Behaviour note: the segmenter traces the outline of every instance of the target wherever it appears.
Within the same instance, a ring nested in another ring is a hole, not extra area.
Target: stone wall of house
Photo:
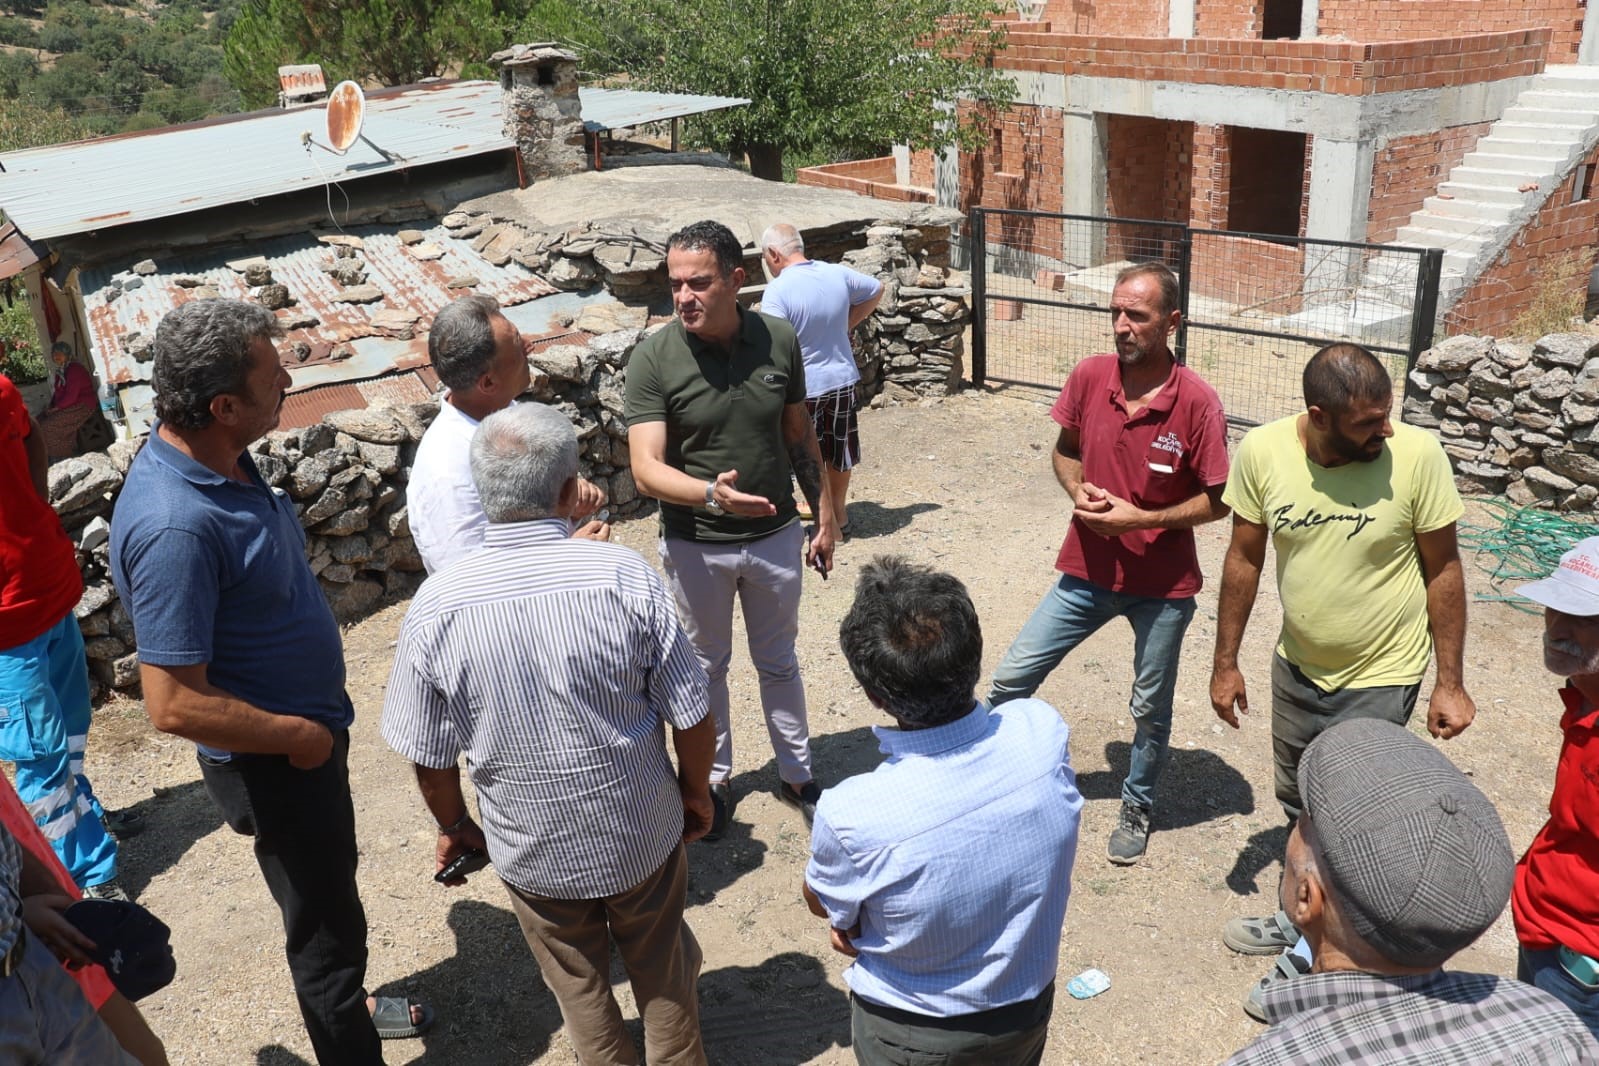
[[[410,596],[423,578],[423,569],[408,527],[405,492],[418,441],[438,411],[437,402],[336,412],[309,427],[272,433],[250,447],[264,479],[291,497],[306,529],[308,558],[336,615],[343,623],[359,619],[381,604]],[[844,253],[844,261],[885,281],[885,293],[877,313],[859,328],[857,355],[866,394],[877,405],[958,389],[963,365],[963,333],[969,318],[965,277],[948,270],[948,230],[927,233],[895,225],[869,228],[865,245]],[[132,626],[108,576],[109,522],[126,473],[143,442],[143,438],[52,465],[50,472],[51,500],[76,545],[86,591],[76,610],[97,692],[135,689],[139,681]],[[580,344],[554,345],[529,355],[534,377],[527,397],[553,406],[568,415],[580,437],[580,473],[605,489],[612,520],[642,514],[652,503],[639,495],[632,478],[623,409],[626,363],[646,329],[630,327],[605,332]],[[581,254],[589,271],[605,269],[592,256],[599,243]]]
[[[1403,413],[1404,421],[1438,431],[1464,491],[1503,494],[1514,503],[1590,512],[1599,498],[1599,336],[1582,333],[1549,334],[1533,344],[1482,337],[1455,336],[1422,354],[1409,377]]]

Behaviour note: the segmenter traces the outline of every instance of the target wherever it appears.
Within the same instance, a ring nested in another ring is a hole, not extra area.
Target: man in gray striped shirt
[[[540,405],[516,405],[487,417],[470,447],[473,476],[489,523],[482,550],[425,581],[405,618],[385,701],[381,732],[392,748],[413,762],[424,801],[441,828],[435,864],[439,872],[471,848],[485,848],[503,882],[545,981],[558,1000],[581,1064],[636,1064],[640,1061],[609,988],[609,943],[614,938],[642,1015],[648,1063],[704,1066],[696,992],[702,952],[683,918],[686,887],[684,843],[705,834],[713,815],[708,783],[716,736],[706,703],[707,679],[678,620],[672,598],[652,568],[631,548],[569,537],[566,518],[578,486],[576,435],[565,415]],[[473,821],[462,797],[457,760],[464,751],[479,800],[482,828]],[[664,745],[667,724],[678,761],[675,772]]]

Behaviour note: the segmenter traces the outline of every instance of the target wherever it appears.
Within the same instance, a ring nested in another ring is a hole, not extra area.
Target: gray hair
[[[230,299],[190,300],[166,314],[157,328],[154,343],[154,364],[151,381],[155,394],[154,407],[157,418],[176,429],[202,431],[214,421],[209,404],[219,395],[244,395],[250,366],[249,351],[257,340],[279,338],[285,333],[275,313],[256,303]]]
[[[502,314],[500,306],[494,298],[478,293],[457,298],[438,312],[429,330],[428,349],[431,362],[440,379],[450,390],[464,392],[472,388],[491,367],[495,351],[493,320]]]
[[[488,522],[495,524],[527,521],[554,516],[562,487],[578,474],[578,444],[574,427],[565,415],[541,403],[514,404],[490,415],[479,425],[470,449],[471,470]]]
[[[761,236],[761,247],[763,251],[770,249],[784,256],[804,252],[804,239],[793,225],[786,223],[776,223],[766,229]]]

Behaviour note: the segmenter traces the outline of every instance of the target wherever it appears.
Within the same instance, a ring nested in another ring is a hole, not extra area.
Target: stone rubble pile
[[[1547,335],[1533,344],[1471,336],[1451,337],[1421,355],[1409,377],[1403,409],[1404,421],[1438,431],[1463,491],[1502,494],[1519,506],[1539,505],[1567,510],[1592,510],[1599,490],[1599,336],[1580,332]]]

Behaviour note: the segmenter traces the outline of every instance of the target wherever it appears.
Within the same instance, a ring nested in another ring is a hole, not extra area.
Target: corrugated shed
[[[267,111],[106,138],[0,154],[0,205],[25,233],[38,240],[172,216],[323,185],[513,148],[501,130],[500,91],[495,81],[439,82],[375,92],[368,97],[364,135],[342,156],[301,142],[304,133],[325,144],[325,107]]]
[[[748,105],[749,99],[713,96],[580,87],[579,94],[585,128],[591,132],[621,129],[729,108]]]
[[[153,130],[0,154],[0,206],[35,241],[172,216],[409,168],[515,148],[502,131],[501,91],[496,81],[440,81],[368,93],[363,136],[342,156],[302,140],[326,143],[326,106],[261,111]],[[747,104],[743,99],[584,88],[579,92],[586,127],[591,130],[614,129]]]

